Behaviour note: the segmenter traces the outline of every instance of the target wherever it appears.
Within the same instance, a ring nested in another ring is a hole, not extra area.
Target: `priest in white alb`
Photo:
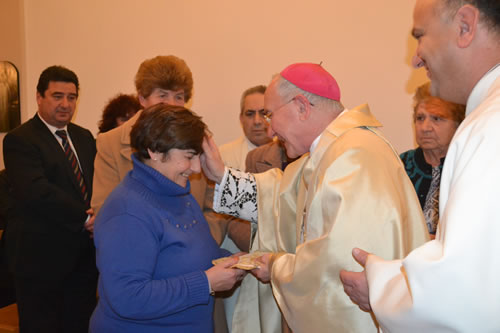
[[[373,311],[384,333],[395,332],[413,333],[428,332],[500,332],[500,240],[500,177],[498,173],[500,166],[500,0],[417,0],[414,12],[413,36],[418,40],[419,46],[413,60],[414,67],[425,67],[431,80],[431,93],[443,99],[466,105],[466,117],[457,130],[449,146],[442,173],[439,203],[439,222],[436,238],[415,250],[402,260],[389,261],[377,251],[369,250],[357,243],[353,254],[367,269],[362,272],[354,272],[349,268],[341,274],[346,293],[364,310]]]

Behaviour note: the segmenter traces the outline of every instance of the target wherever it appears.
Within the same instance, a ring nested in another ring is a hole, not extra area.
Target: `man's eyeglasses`
[[[296,99],[297,96],[292,97],[289,101],[283,104],[274,110],[275,111],[265,110],[262,114],[262,116],[269,124],[271,121],[273,113],[277,111],[285,106]],[[314,106],[315,105],[308,100],[309,104],[312,106]]]

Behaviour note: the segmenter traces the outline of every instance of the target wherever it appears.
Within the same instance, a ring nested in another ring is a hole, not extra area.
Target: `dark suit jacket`
[[[8,218],[11,205],[11,194],[10,185],[8,182],[6,171],[4,169],[0,171],[0,232],[3,232],[0,241],[0,308],[15,303],[15,295],[14,282],[11,275],[8,271],[7,266],[7,259],[8,253],[6,253],[6,248],[4,240],[4,236],[6,232],[5,228],[6,228]]]
[[[59,279],[74,269],[80,257],[96,252],[92,240],[83,228],[87,216],[86,212],[87,208],[84,202],[74,176],[60,144],[36,114],[32,119],[7,134],[4,140],[4,159],[8,177],[12,188],[15,201],[16,218],[15,239],[16,243],[14,272],[21,276],[38,276],[42,278]],[[87,189],[92,193],[93,164],[96,152],[95,141],[90,131],[71,123],[66,127],[79,159]]]

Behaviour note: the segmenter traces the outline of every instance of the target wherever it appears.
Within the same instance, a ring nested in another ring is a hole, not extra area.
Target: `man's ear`
[[[138,94],[138,99],[143,109],[145,109],[144,103],[145,105],[146,97],[145,99],[142,95]]]
[[[295,101],[299,107],[299,119],[302,120],[306,120],[310,117],[312,110],[311,105],[308,99],[304,96],[300,94],[295,97]]]
[[[39,92],[37,90],[36,95],[36,100],[38,105],[40,105],[41,101],[42,97],[43,98]]]
[[[467,48],[472,42],[477,32],[480,14],[478,9],[473,6],[469,5],[463,5],[457,12],[455,18],[457,21],[459,30],[459,34],[457,40],[457,45],[461,48]]]

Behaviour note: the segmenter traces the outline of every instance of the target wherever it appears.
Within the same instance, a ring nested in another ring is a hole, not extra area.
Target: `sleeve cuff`
[[[208,304],[210,297],[210,287],[208,279],[206,275],[203,271],[198,271],[196,272],[190,273],[185,276],[186,284],[187,284],[190,296],[194,304]]]
[[[223,189],[227,180],[229,171],[228,167],[225,167],[224,172],[224,174],[220,183],[218,185],[216,182],[215,186],[213,200],[213,209],[214,211],[219,213],[221,209],[221,208],[219,204],[221,197],[222,193],[222,189]]]

